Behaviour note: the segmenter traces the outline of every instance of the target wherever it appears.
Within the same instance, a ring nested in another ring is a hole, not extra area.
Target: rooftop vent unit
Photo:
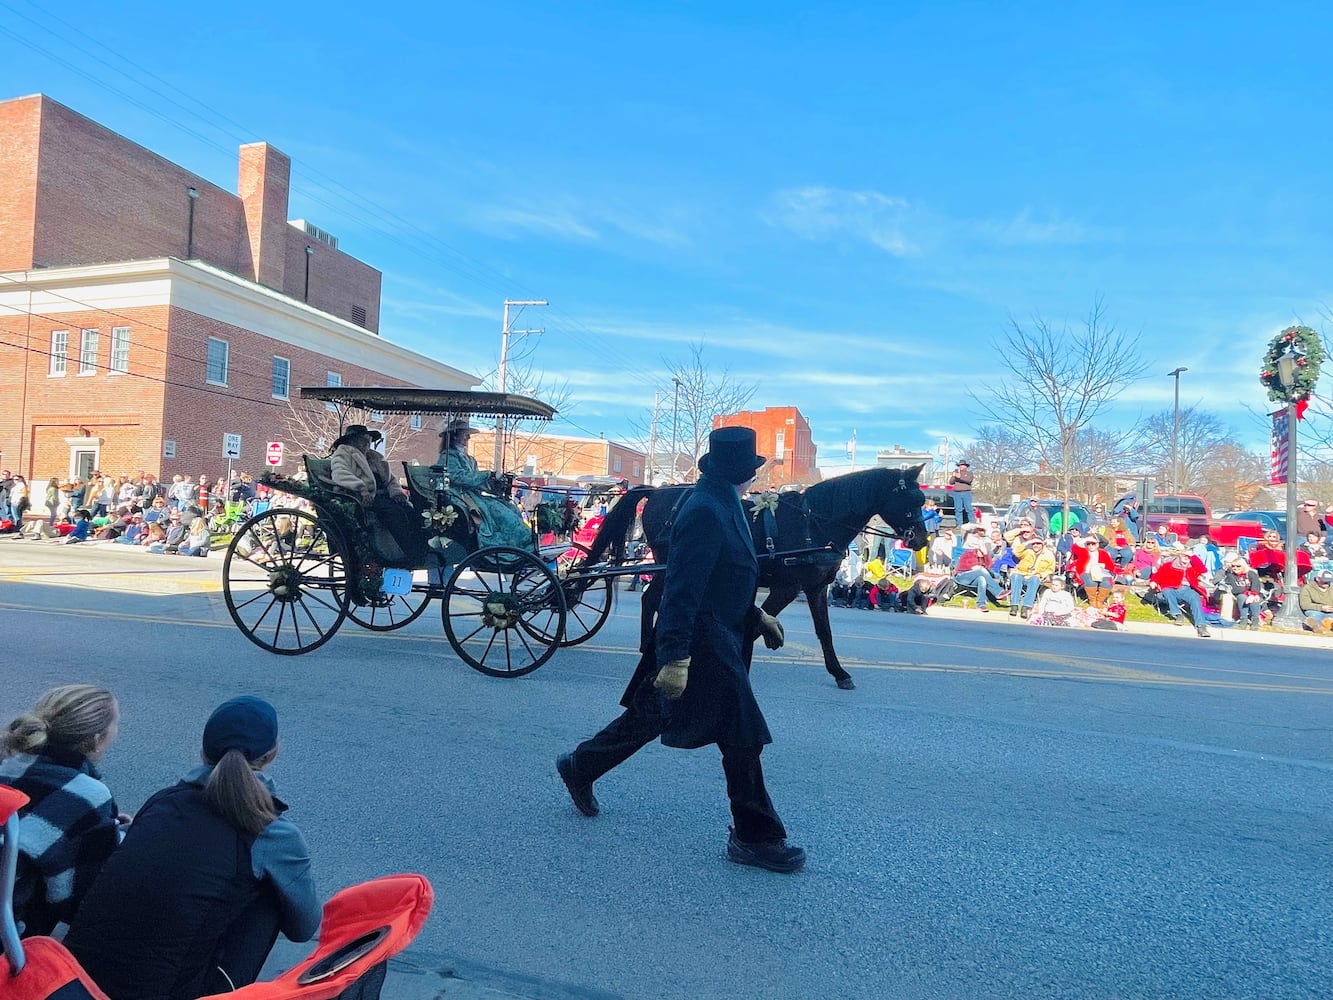
[[[339,244],[338,237],[305,220],[292,220],[289,224],[305,233],[309,237],[333,249],[337,249]]]

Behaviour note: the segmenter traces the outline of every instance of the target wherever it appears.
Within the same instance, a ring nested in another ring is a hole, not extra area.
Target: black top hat
[[[766,459],[756,454],[756,435],[753,429],[745,427],[724,427],[711,431],[709,438],[709,451],[699,459],[699,468],[705,474],[718,477],[734,484],[745,483],[754,477],[754,473],[765,463]]]
[[[340,437],[333,442],[333,447],[337,447],[351,442],[355,437],[364,435],[370,437],[372,441],[377,440],[380,435],[377,431],[372,431],[364,425],[360,424],[353,424],[347,426]]]

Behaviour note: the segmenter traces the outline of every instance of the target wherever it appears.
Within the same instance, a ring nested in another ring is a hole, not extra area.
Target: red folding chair
[[[384,877],[341,890],[324,906],[318,947],[305,961],[271,981],[256,983],[216,997],[234,1000],[374,1000],[384,980],[387,960],[407,947],[423,927],[433,904],[433,891],[427,878],[414,873]],[[59,941],[45,937],[19,938],[13,910],[18,853],[18,810],[29,801],[25,794],[0,785],[0,928],[3,957],[0,961],[0,997],[9,1000],[61,1000],[109,1000]]]

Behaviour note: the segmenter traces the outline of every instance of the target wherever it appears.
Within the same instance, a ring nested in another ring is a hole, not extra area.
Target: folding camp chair
[[[303,962],[273,980],[251,984],[207,1000],[376,1000],[384,980],[388,959],[408,946],[422,928],[433,904],[433,889],[422,875],[408,874],[383,877],[335,893],[324,907],[318,948]],[[4,953],[0,960],[0,995],[6,1000],[108,1000],[61,943],[49,937],[19,938],[12,905],[18,855],[18,810],[29,801],[26,795],[10,787],[0,786],[0,935]]]

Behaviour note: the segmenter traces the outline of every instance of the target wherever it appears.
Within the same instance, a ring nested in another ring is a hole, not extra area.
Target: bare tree
[[[1171,488],[1178,492],[1195,492],[1204,480],[1216,451],[1221,445],[1235,442],[1235,435],[1216,414],[1191,406],[1180,410],[1177,458],[1180,468],[1180,481]],[[1141,457],[1139,468],[1154,474],[1159,482],[1168,483],[1172,478],[1172,445],[1175,438],[1175,410],[1164,410],[1150,416],[1144,421],[1139,450]]]
[[[547,373],[538,370],[524,354],[517,365],[511,358],[507,370],[505,392],[529,396],[541,400],[554,408],[559,416],[568,417],[573,409],[573,394],[569,382],[556,380]],[[534,443],[546,434],[548,424],[530,420],[508,422],[506,437],[506,453],[511,465],[521,456],[535,451]],[[492,373],[481,383],[485,391],[498,391],[498,373]],[[483,465],[490,461],[490,456],[483,456]]]
[[[411,425],[412,417],[407,414],[382,414],[374,411],[334,404],[289,401],[284,418],[284,434],[296,452],[320,456],[326,455],[345,426],[352,423],[361,423],[381,433],[384,438],[383,450],[386,457],[392,457],[397,445],[415,432]]]
[[[1137,335],[1122,335],[1106,318],[1102,300],[1096,300],[1078,330],[1053,326],[1038,315],[1026,326],[1012,319],[1009,335],[995,344],[1003,371],[985,396],[972,395],[990,419],[1004,424],[1046,468],[1056,472],[1067,503],[1078,466],[1080,437],[1090,429],[1098,416],[1124,389],[1142,378],[1146,368]]]
[[[682,363],[664,362],[672,379],[672,402],[678,451],[690,460],[689,478],[706,448],[707,438],[713,428],[713,417],[737,413],[747,405],[758,389],[758,382],[742,382],[733,377],[727,367],[716,370],[710,369],[704,358],[704,344],[698,343],[690,346],[690,358]]]

